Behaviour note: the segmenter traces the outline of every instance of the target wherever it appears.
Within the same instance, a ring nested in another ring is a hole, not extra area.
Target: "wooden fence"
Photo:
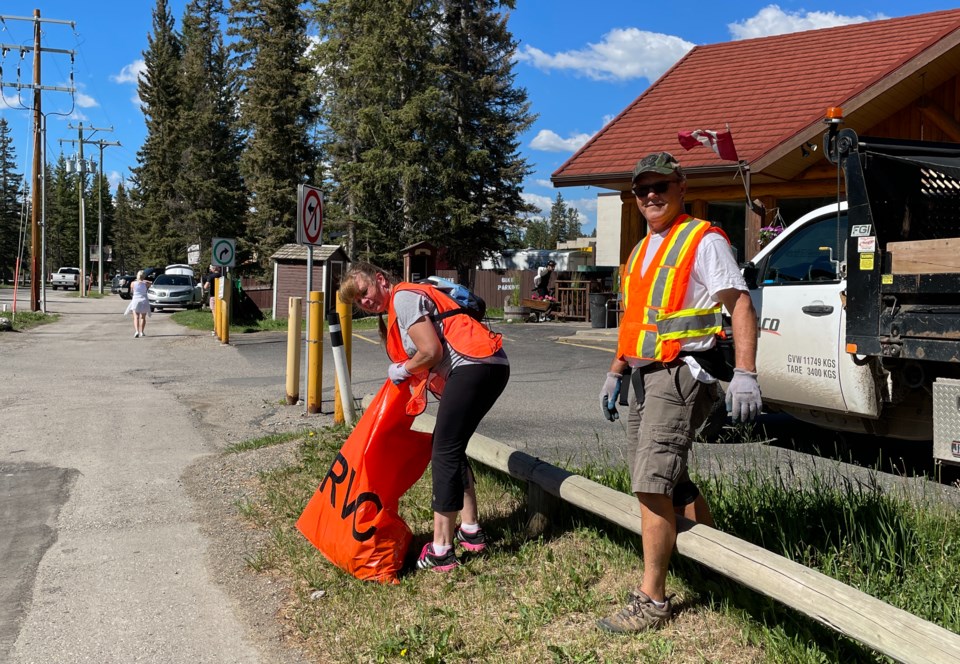
[[[514,290],[520,290],[520,299],[530,297],[534,289],[533,280],[536,272],[529,270],[476,270],[471,273],[473,283],[471,290],[483,299],[490,308],[502,308]],[[590,301],[591,289],[591,282],[577,279],[560,279],[555,277],[552,286],[560,303],[560,309],[566,320],[591,321]],[[271,284],[244,277],[240,281],[244,291],[262,312],[273,307],[273,288]],[[457,271],[447,270],[439,270],[436,275],[453,280],[457,279]]]
[[[804,566],[718,530],[678,517],[677,551],[731,579],[803,613],[814,620],[900,662],[911,664],[956,664],[960,650],[960,636]],[[490,438],[474,434],[466,452],[472,459],[527,483],[531,521],[542,523],[549,519],[549,501],[542,500],[544,495],[565,501],[641,535],[640,507],[636,498],[561,469]],[[424,413],[414,422],[414,429],[431,433],[436,419]]]

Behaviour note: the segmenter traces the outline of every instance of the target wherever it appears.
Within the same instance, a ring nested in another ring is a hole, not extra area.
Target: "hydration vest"
[[[717,232],[727,239],[722,230],[707,222],[682,213],[672,226],[649,265],[645,273],[641,275],[642,264],[650,238],[649,233],[632,252],[626,265],[625,276],[622,288],[624,312],[618,340],[618,356],[661,362],[669,362],[677,358],[684,343],[712,337],[722,332],[721,307],[719,303],[705,309],[681,309],[688,287],[698,245],[707,232]]]

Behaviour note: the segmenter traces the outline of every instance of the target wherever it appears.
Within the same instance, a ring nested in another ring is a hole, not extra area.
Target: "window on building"
[[[735,252],[737,262],[742,263],[745,259],[745,203],[741,201],[708,202],[707,211],[707,219],[722,229],[728,237]]]

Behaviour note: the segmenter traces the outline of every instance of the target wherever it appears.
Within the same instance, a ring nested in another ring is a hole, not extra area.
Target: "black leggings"
[[[504,389],[509,379],[510,369],[508,365],[490,364],[471,364],[454,368],[449,375],[440,401],[433,436],[432,459],[432,480],[433,490],[432,509],[436,512],[454,512],[462,510],[464,491],[472,484],[472,475],[466,454],[467,444],[482,419],[492,407]]]

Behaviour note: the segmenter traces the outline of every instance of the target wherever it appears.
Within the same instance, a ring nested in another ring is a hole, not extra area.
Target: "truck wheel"
[[[51,285],[52,290],[56,291],[57,290],[57,286],[55,285]]]

